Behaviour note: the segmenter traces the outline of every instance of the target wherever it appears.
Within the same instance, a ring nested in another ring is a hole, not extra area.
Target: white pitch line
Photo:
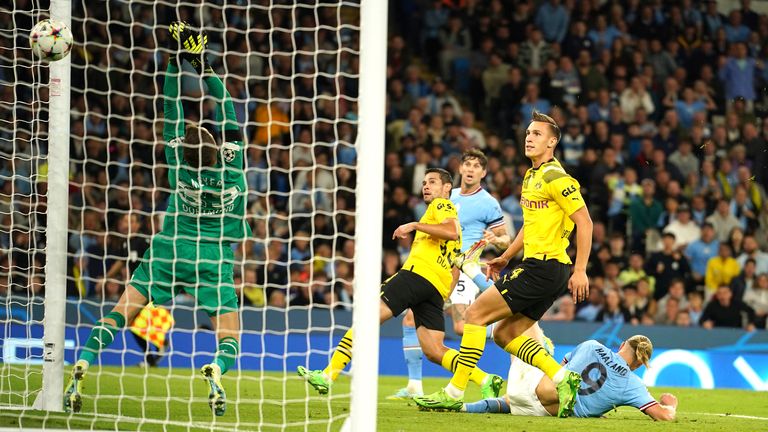
[[[768,421],[768,417],[755,416],[735,414],[715,413],[711,413],[689,412],[681,412],[682,414],[703,415],[707,416],[724,417],[729,417],[759,420]]]

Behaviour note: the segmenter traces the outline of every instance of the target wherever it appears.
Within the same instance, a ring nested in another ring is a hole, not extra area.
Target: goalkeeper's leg
[[[82,407],[81,388],[83,380],[89,367],[96,359],[100,351],[111,344],[119,330],[126,326],[126,322],[131,322],[148,302],[147,296],[129,284],[125,291],[111,312],[104,316],[92,330],[84,346],[72,371],[70,380],[65,390],[64,403],[64,409],[68,412],[79,412]]]
[[[211,408],[217,416],[223,416],[226,410],[226,395],[221,382],[221,376],[227,372],[234,364],[240,351],[239,338],[240,328],[240,324],[238,312],[232,311],[210,317],[215,331],[218,343],[218,348],[213,362],[205,365],[201,368],[201,373],[207,381],[210,387],[209,400],[209,404]]]

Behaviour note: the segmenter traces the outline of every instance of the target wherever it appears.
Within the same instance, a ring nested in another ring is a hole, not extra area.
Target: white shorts
[[[479,288],[472,279],[462,272],[459,273],[459,278],[455,287],[449,298],[451,304],[470,305],[476,299],[480,292]]]
[[[544,374],[541,370],[526,363],[512,355],[512,360],[508,376],[506,397],[510,405],[511,414],[515,415],[530,416],[551,416],[540,402],[536,393],[536,389]]]

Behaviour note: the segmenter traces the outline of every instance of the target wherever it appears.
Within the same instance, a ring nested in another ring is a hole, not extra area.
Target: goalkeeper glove
[[[188,22],[182,21],[177,21],[170,24],[169,31],[172,38],[176,43],[176,47],[182,59],[186,60],[198,73],[212,73],[213,71],[209,60],[204,52],[208,42],[208,34],[204,31],[199,31],[193,28]]]

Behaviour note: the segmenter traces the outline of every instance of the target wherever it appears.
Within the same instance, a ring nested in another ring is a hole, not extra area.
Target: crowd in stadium
[[[460,154],[470,148],[481,148],[490,159],[484,187],[500,200],[512,234],[523,225],[519,198],[522,176],[531,164],[521,153],[522,133],[533,109],[552,115],[564,132],[555,154],[579,182],[595,224],[590,269],[591,297],[579,306],[564,296],[544,319],[598,321],[687,326],[765,328],[768,306],[768,121],[761,121],[768,113],[768,15],[754,12],[748,0],[724,15],[715,1],[401,0],[391,2],[387,80],[387,134],[383,278],[395,273],[408,251],[409,240],[390,240],[393,229],[422,215],[421,180],[427,167],[447,167],[457,179]],[[359,34],[349,26],[340,31],[314,30],[320,23],[332,27],[355,20],[333,7],[310,9],[268,8],[270,1],[260,1],[243,13],[234,7],[224,18],[216,7],[183,11],[181,18],[206,22],[216,69],[223,72],[248,136],[249,213],[255,238],[238,248],[237,281],[242,284],[242,304],[280,307],[326,303],[349,308],[354,270],[355,143]],[[73,51],[71,144],[70,295],[112,299],[119,297],[134,255],[160,227],[157,211],[165,207],[168,192],[159,135],[160,102],[157,98],[167,58],[168,35],[161,26],[177,17],[171,9],[75,2],[72,27],[76,38],[87,42]],[[35,228],[44,225],[18,215],[43,204],[44,183],[25,180],[44,173],[44,167],[28,167],[30,158],[47,150],[21,128],[0,128],[3,134],[2,237],[3,259],[0,292],[44,289],[38,274],[45,257],[35,252]],[[0,118],[14,118],[23,126],[38,95],[31,83],[41,78],[31,64],[2,57],[1,80],[20,84],[0,90]],[[210,118],[211,105],[191,99],[185,107],[188,119]],[[30,16],[19,13],[13,25],[31,27]],[[183,88],[192,97],[197,90],[192,79]],[[0,46],[13,46],[6,33],[0,33]],[[14,101],[28,102],[7,113]]]

